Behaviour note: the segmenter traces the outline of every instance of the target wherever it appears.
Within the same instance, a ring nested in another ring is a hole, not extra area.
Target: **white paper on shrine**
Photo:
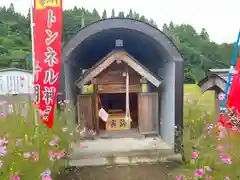
[[[99,116],[105,123],[108,119],[109,115],[102,107],[99,111]]]

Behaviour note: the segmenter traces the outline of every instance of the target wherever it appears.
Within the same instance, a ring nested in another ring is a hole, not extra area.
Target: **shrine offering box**
[[[125,121],[125,113],[111,113],[108,118],[107,122],[106,123],[106,130],[109,131],[114,131],[129,130],[131,126],[131,121]]]

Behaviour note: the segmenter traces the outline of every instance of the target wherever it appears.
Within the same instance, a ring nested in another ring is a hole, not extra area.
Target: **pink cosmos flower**
[[[39,161],[39,153],[37,152],[33,152],[32,155],[35,162]]]
[[[15,176],[15,180],[20,180],[20,177],[19,176]]]
[[[224,93],[220,93],[218,97],[218,98],[220,101],[224,100],[225,96],[225,94]]]
[[[176,180],[182,180],[182,177],[180,176],[176,176]]]
[[[200,177],[204,175],[204,170],[202,169],[198,169],[194,171],[194,175],[198,177]]]
[[[226,175],[226,180],[230,180],[231,179],[227,176]]]
[[[80,143],[79,147],[81,148],[85,148],[85,145]]]
[[[0,139],[0,146],[4,146],[4,145],[8,144],[8,140]]]
[[[230,156],[226,155],[228,154],[222,153],[221,152],[220,157],[221,159],[224,164],[232,164],[232,160],[231,160]]]
[[[7,153],[6,147],[2,146],[4,147],[0,147],[0,156],[5,156]]]
[[[49,175],[45,175],[41,177],[43,178],[40,180],[52,180],[51,176]]]
[[[40,176],[41,176],[41,180],[52,180],[51,175],[51,170],[49,169],[45,170]]]
[[[53,155],[55,159],[61,159],[63,157],[63,153],[61,152],[54,152]]]
[[[220,145],[219,144],[216,148],[217,151],[223,151],[224,150],[224,146]]]
[[[195,151],[193,152],[192,153],[192,159],[197,159],[199,156],[199,154]]]
[[[20,177],[16,175],[12,175],[10,178],[10,180],[20,180]]]
[[[49,143],[50,146],[57,146],[57,142],[55,140],[51,140]]]
[[[54,157],[54,152],[55,151],[51,150],[49,152],[49,159],[52,161],[54,161],[55,155]]]
[[[56,155],[56,159],[61,159],[63,157],[62,154],[63,153],[56,153],[55,157]]]
[[[7,116],[7,114],[4,114],[2,111],[0,114],[0,118],[6,118]]]

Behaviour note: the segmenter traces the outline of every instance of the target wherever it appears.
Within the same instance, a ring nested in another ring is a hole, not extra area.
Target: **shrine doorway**
[[[138,126],[139,125],[138,118],[138,93],[129,93],[129,106],[131,121],[127,121],[125,120],[126,104],[126,94],[124,93],[107,93],[105,94],[98,94],[99,100],[99,108],[103,108],[109,115],[108,121],[104,122],[100,117],[98,119],[99,123],[100,137],[104,138],[104,137],[108,138],[121,137],[127,136],[126,137],[139,135]]]

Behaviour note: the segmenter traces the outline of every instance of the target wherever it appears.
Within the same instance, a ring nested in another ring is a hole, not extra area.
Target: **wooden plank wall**
[[[98,85],[98,93],[126,93],[126,85],[124,84],[111,84],[107,85]],[[129,85],[129,93],[140,92],[141,90],[141,86],[137,84],[138,85]]]
[[[108,68],[96,77],[97,92],[100,93],[125,93],[126,91],[125,86],[126,88],[125,81],[125,77],[123,76],[123,72],[127,71],[126,70],[127,65],[124,63],[119,63],[121,64],[114,63]],[[129,88],[130,92],[141,92],[140,80],[141,76],[132,69],[129,67],[128,66],[129,78]]]
[[[80,124],[80,128],[82,128],[86,127],[87,129],[91,129],[96,130],[95,113],[95,96],[92,94],[88,94],[84,95],[79,95],[78,98],[78,123]]]
[[[158,115],[158,109],[159,111],[158,104],[158,93],[139,93],[138,100],[138,107],[139,129],[140,133],[145,134],[153,134],[157,133],[158,127],[157,129]]]

